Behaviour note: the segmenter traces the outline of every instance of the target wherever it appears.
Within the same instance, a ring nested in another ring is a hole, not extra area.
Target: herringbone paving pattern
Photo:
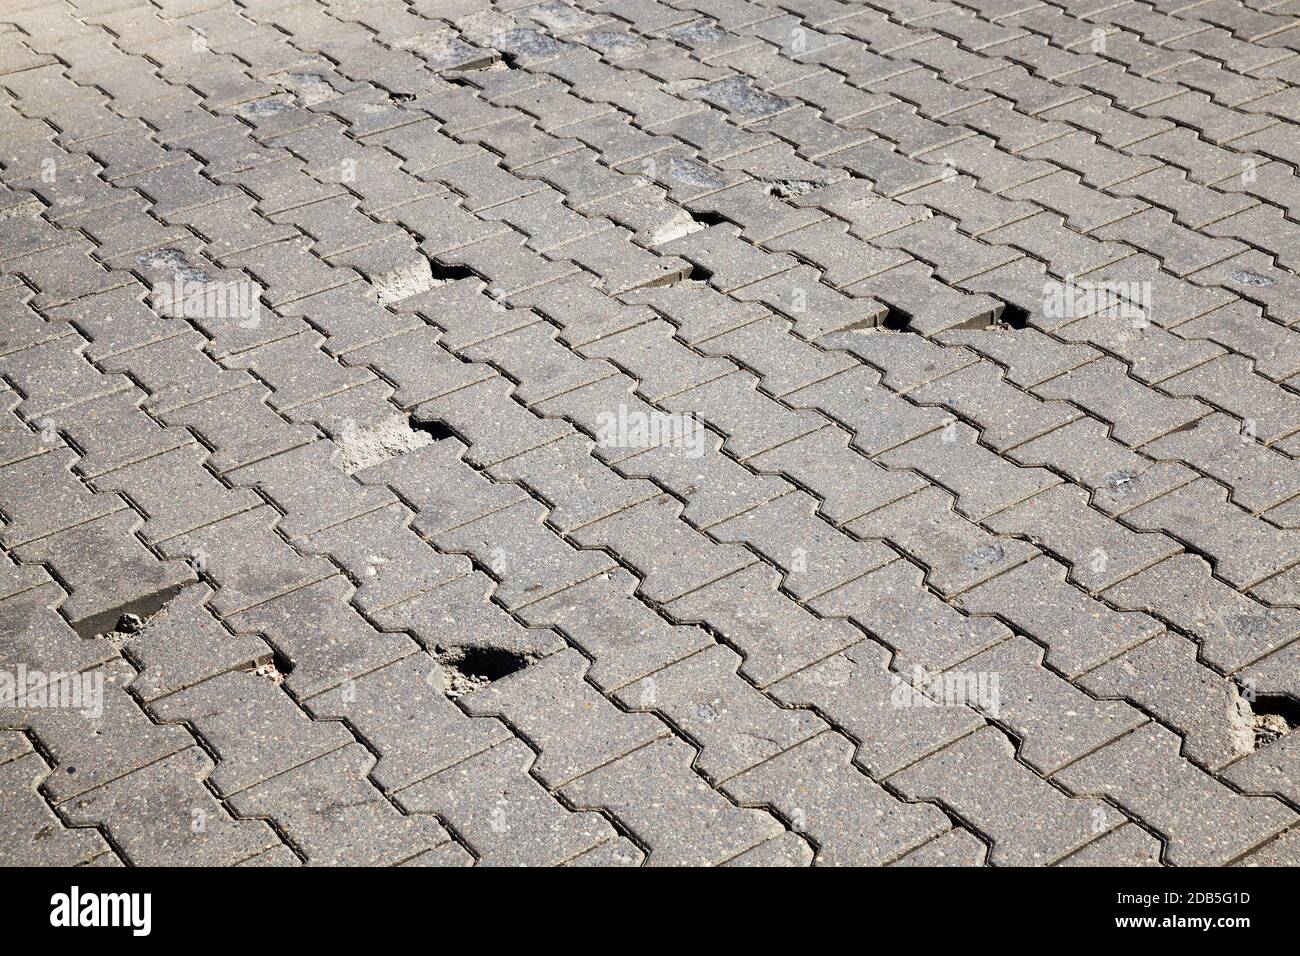
[[[1163,865],[1300,863],[1300,198],[1300,0],[5,0],[0,32],[0,862],[11,864]]]

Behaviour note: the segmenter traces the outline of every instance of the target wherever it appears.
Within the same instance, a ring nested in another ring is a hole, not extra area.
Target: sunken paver
[[[180,5],[16,0],[0,11],[0,864],[770,865],[1300,864],[1300,680],[1294,642],[1300,627],[1300,23],[1293,4],[1221,2],[1105,10],[946,2],[585,0]]]

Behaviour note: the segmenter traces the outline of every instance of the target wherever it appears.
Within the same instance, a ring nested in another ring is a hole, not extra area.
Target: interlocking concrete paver
[[[817,501],[801,492],[794,492],[708,529],[710,536],[718,540],[746,544],[786,574],[781,586],[799,601],[811,601],[894,560],[897,554],[877,541],[859,542],[837,530],[815,516]]]
[[[5,850],[2,859],[8,866],[26,861],[43,865],[68,866],[86,863],[111,850],[98,833],[90,829],[71,829],[64,827],[36,789],[49,772],[49,768],[37,753],[29,751],[23,756],[0,764],[0,797],[3,801],[3,830],[5,838]],[[21,737],[8,732],[6,737]]]
[[[588,664],[576,650],[565,650],[464,697],[463,706],[474,716],[500,716],[540,751],[530,771],[550,789],[556,789],[669,733],[666,727],[649,716],[623,713],[583,680]]]
[[[214,764],[200,747],[192,746],[94,789],[64,804],[61,810],[73,825],[102,825],[132,864],[151,866],[233,865],[285,846],[265,821],[234,818],[203,785]]]
[[[381,757],[369,776],[388,792],[394,792],[456,764],[510,738],[510,731],[496,720],[467,718],[445,697],[446,677],[440,665],[425,655],[416,653],[310,698],[304,705],[315,720],[344,719]]]
[[[76,4],[33,1],[0,12],[0,694],[23,673],[44,693],[68,675],[107,678],[99,716],[0,700],[0,859],[7,863],[153,864],[988,865],[1294,864],[1300,608],[1300,337],[1298,333],[1300,44],[1292,3],[1226,0],[1174,5],[832,0],[457,0],[451,3]]]
[[[1041,556],[961,595],[956,604],[970,614],[995,614],[1032,635],[1047,646],[1047,663],[1072,679],[1157,634],[1161,629],[1160,622],[1142,614],[1117,612],[1066,582],[1067,569],[1048,556]],[[1021,592],[1025,588],[1037,596],[1033,602],[1017,602],[1010,596]]]
[[[903,854],[947,828],[948,820],[935,806],[910,805],[891,795],[851,764],[852,745],[834,733],[826,733],[786,751],[723,785],[724,789],[742,802],[772,804],[781,815],[792,820],[796,832],[808,835],[817,844],[816,862],[825,865],[879,865]]]
[[[810,713],[781,709],[735,673],[741,660],[733,650],[717,645],[644,678],[620,692],[616,697],[631,710],[655,710],[698,744],[701,752],[694,766],[713,782],[726,781],[827,728],[825,723]]]
[[[311,721],[285,692],[265,677],[250,672],[231,672],[208,680],[149,705],[151,714],[162,723],[186,723],[221,758],[208,780],[219,795],[227,798],[352,742],[352,737],[340,723]]]
[[[1210,565],[1204,558],[1190,554],[1178,554],[1107,589],[1103,594],[1106,600],[1122,608],[1145,611],[1168,622],[1195,640],[1199,646],[1198,654],[1207,663],[1225,672],[1233,672],[1300,636],[1300,612],[1292,608],[1271,608],[1238,592],[1214,576]]]
[[[1109,701],[1093,701],[1074,685],[1043,667],[1042,649],[1026,638],[1016,637],[963,663],[963,671],[999,675],[995,717],[1013,731],[1020,739],[1018,755],[1026,763],[1048,777],[1058,768],[1135,728],[1147,719],[1136,708]],[[1094,672],[1084,679],[1085,686],[1096,694],[1099,686],[1092,682]],[[991,710],[980,702],[981,710]]]
[[[960,827],[955,827],[940,836],[893,862],[892,866],[980,866],[985,864],[989,848],[968,830]]]
[[[705,623],[724,634],[744,658],[740,673],[761,687],[857,642],[861,635],[845,622],[821,620],[801,605],[790,600],[777,589],[781,574],[757,561],[742,570],[667,604],[666,612],[681,623]]]
[[[1106,588],[1183,550],[1174,539],[1163,534],[1138,532],[1096,510],[1088,508],[1088,492],[1077,486],[1061,484],[990,518],[987,523],[996,533],[1025,537],[1038,542],[1053,554],[1070,565],[1069,580],[1091,591]]]
[[[326,865],[363,860],[369,865],[387,865],[417,858],[421,853],[449,842],[447,831],[431,816],[402,814],[365,778],[375,759],[360,744],[352,743],[241,793],[228,802],[242,816],[274,819],[288,839],[304,854],[309,864]]]
[[[690,769],[695,751],[676,736],[660,740],[575,781],[561,791],[576,807],[604,806],[622,820],[637,837],[651,847],[647,865],[701,865],[723,862],[781,833],[782,825],[766,811],[737,808]]]
[[[1110,699],[1123,698],[1134,702],[1182,734],[1182,754],[1213,771],[1254,750],[1254,733],[1243,698],[1235,685],[1196,660],[1196,646],[1190,641],[1166,632],[1080,678],[1080,684],[1097,697]]]
[[[1098,836],[1094,810],[1106,815],[1105,830],[1118,824],[1123,819],[1096,800],[1071,799],[1014,759],[1015,748],[1011,740],[996,728],[986,727],[891,777],[891,783],[911,799],[937,800],[950,807],[991,839],[990,861],[1016,865],[1049,865]],[[980,781],[991,762],[1003,781],[995,794]]]
[[[436,813],[462,834],[480,862],[487,864],[541,865],[563,863],[616,838],[613,828],[597,813],[571,811],[527,773],[535,756],[520,740],[511,739],[397,793],[397,800],[414,815],[401,819],[430,820],[425,814]]]
[[[983,721],[977,713],[966,707],[909,706],[924,701],[907,694],[909,675],[889,671],[890,651],[866,640],[772,685],[770,694],[786,705],[811,707],[835,723],[858,744],[853,760],[875,779],[882,779],[981,726]],[[896,706],[903,699],[908,706]]]
[[[1240,796],[1212,776],[1180,757],[1178,737],[1171,731],[1152,722],[1059,773],[1057,778],[1074,792],[1109,796],[1126,810],[1139,816],[1167,840],[1164,856],[1169,862],[1182,865],[1223,863],[1237,859],[1294,823],[1296,815],[1275,799]]]

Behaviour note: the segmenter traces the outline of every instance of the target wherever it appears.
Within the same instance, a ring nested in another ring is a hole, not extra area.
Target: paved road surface
[[[0,862],[28,864],[1129,865],[1300,863],[1300,352],[1300,4],[1295,0],[549,0],[5,0],[0,33]]]

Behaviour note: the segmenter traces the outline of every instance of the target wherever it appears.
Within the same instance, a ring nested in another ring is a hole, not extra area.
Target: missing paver
[[[450,265],[444,264],[435,259],[428,259],[430,270],[435,284],[442,284],[465,279],[475,279],[479,277],[467,267],[459,265]]]
[[[449,425],[441,420],[421,420],[411,419],[410,427],[428,437],[429,441],[421,443],[427,443],[456,437]]]
[[[444,264],[435,259],[420,255],[402,257],[399,263],[381,270],[367,271],[366,276],[372,287],[375,299],[382,305],[390,305],[423,293],[433,288],[464,279],[474,279],[478,278],[471,270],[463,266]]]
[[[876,326],[870,328],[878,328],[893,332],[904,332],[911,331],[910,327],[913,317],[907,312],[894,306],[887,304],[887,310]]]
[[[679,281],[695,281],[706,282],[712,278],[714,274],[713,271],[702,266],[697,263],[692,263],[690,271],[684,276],[680,277]]]
[[[74,629],[82,638],[104,638],[120,647],[132,636],[145,628],[151,618],[159,613],[178,596],[186,585],[176,585],[156,592],[138,597],[125,604],[100,611],[84,619],[71,623]]]
[[[994,323],[994,327],[1011,329],[1015,330],[1024,329],[1029,326],[1029,314],[1027,310],[1020,306],[1013,303],[1005,303]]]
[[[712,226],[730,226],[734,225],[731,220],[713,210],[704,210],[700,211],[694,211],[690,214],[693,219],[703,227]]]
[[[653,248],[703,230],[707,226],[696,218],[684,211],[680,211],[670,219],[656,228],[650,237],[650,244]]]
[[[1300,723],[1300,702],[1286,695],[1257,695],[1254,700],[1249,702],[1254,740],[1254,747],[1258,749],[1292,732]]]
[[[275,651],[272,656],[272,660],[258,666],[251,672],[255,675],[263,678],[278,686],[282,684],[294,668],[292,663],[279,652]]]
[[[445,691],[448,697],[456,698],[472,692],[523,669],[534,661],[529,656],[513,651],[501,648],[479,646],[455,649],[446,653],[441,659],[444,669]]]

